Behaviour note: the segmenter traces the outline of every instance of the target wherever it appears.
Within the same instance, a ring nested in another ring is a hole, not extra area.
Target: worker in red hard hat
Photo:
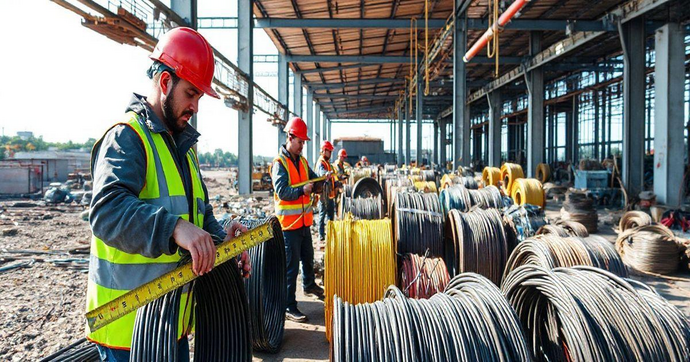
[[[162,35],[151,56],[153,62],[147,74],[153,80],[148,96],[134,94],[124,116],[97,141],[92,150],[93,197],[91,202],[90,221],[92,235],[87,297],[87,311],[108,303],[115,298],[176,268],[181,259],[181,248],[191,255],[193,272],[198,275],[209,273],[214,266],[216,251],[212,235],[221,240],[230,240],[237,232],[247,230],[235,221],[225,230],[213,216],[213,211],[199,168],[198,158],[193,148],[200,135],[188,122],[199,109],[199,100],[205,93],[217,99],[219,95],[213,90],[214,58],[212,47],[198,32],[189,28],[175,28]],[[97,344],[101,359],[111,361],[128,361],[136,314],[132,312],[92,333],[87,334],[88,339]],[[189,348],[185,331],[191,330],[191,318],[183,318],[178,330],[178,360],[189,360]],[[250,270],[248,255],[244,253],[238,265],[247,277]],[[179,315],[189,317],[189,304],[181,302]],[[189,300],[185,290],[181,300]]]
[[[298,309],[295,294],[300,261],[302,261],[302,284],[305,294],[315,296],[323,300],[324,290],[315,283],[314,264],[314,253],[310,228],[313,223],[312,196],[314,189],[314,184],[308,181],[319,177],[309,166],[307,160],[301,156],[305,141],[309,141],[307,125],[301,118],[295,117],[286,124],[284,130],[287,134],[286,143],[281,146],[279,155],[274,159],[272,167],[272,178],[274,191],[274,199],[275,213],[280,222],[284,234],[286,257],[287,300],[286,313],[286,319],[298,322],[306,322],[309,318]]]
[[[362,156],[360,161],[358,163],[357,161],[356,167],[360,168],[362,167],[366,167],[370,166],[370,164],[368,159],[366,156]]]
[[[335,199],[337,196],[337,188],[341,187],[341,184],[334,179],[336,178],[331,178],[330,183],[330,188],[327,199],[322,201],[319,205],[319,223],[318,228],[320,239],[319,247],[324,247],[326,236],[325,229],[326,219],[330,220],[334,220],[335,203]],[[324,176],[328,174],[333,174],[336,172],[330,162],[331,155],[334,148],[333,144],[329,140],[324,140],[321,149],[320,156],[315,166],[316,172],[319,176]]]
[[[349,175],[348,175],[350,168],[351,170],[351,166],[346,160],[348,156],[345,148],[339,150],[338,155],[338,159],[334,166],[336,173],[341,181],[347,179]]]

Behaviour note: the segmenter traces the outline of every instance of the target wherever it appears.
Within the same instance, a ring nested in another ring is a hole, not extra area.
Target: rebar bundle
[[[571,190],[566,193],[566,199],[561,210],[561,219],[567,221],[575,221],[585,226],[585,227],[590,234],[597,232],[598,226],[598,218],[593,199],[589,198],[585,192]]]
[[[382,199],[380,195],[370,198],[351,198],[343,196],[341,199],[339,213],[340,219],[344,219],[349,212],[355,219],[374,220],[383,218],[383,210]]]
[[[620,233],[616,242],[616,249],[620,255],[624,263],[639,271],[662,274],[671,274],[677,271],[681,258],[685,251],[685,246],[677,240],[672,231],[663,225],[658,224],[654,225],[645,225],[626,230]]]
[[[503,293],[514,308],[526,332],[533,358],[538,361],[690,361],[690,325],[681,312],[652,290],[639,283],[624,279],[602,269],[586,266],[550,269],[534,265],[523,265],[509,274],[502,286]]]
[[[403,254],[400,270],[400,286],[408,297],[416,299],[427,299],[437,293],[444,291],[450,279],[445,263],[442,258],[435,258],[413,254]]]
[[[430,193],[402,192],[397,194],[396,198],[395,207],[392,211],[395,239],[398,253],[402,254],[409,253],[424,255],[428,251],[430,256],[439,257],[444,254],[443,237],[443,226],[444,218],[439,200],[438,195]]]
[[[331,343],[331,356],[334,361],[530,361],[530,353],[516,315],[497,287],[484,277],[471,273],[465,273],[451,280],[445,292],[436,294],[429,299],[408,299],[396,286],[389,287],[384,300],[371,303],[353,305],[338,298],[334,299],[333,336]]]

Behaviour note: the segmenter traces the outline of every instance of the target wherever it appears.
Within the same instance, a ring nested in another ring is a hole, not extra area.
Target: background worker
[[[366,156],[362,156],[360,161],[357,162],[356,167],[359,168],[371,166],[370,165],[368,158]]]
[[[216,253],[211,234],[228,241],[238,230],[247,231],[236,222],[226,231],[216,221],[200,171],[197,157],[192,147],[201,135],[187,123],[198,110],[198,103],[203,94],[219,98],[211,87],[214,65],[213,49],[200,34],[189,28],[175,28],[162,36],[150,57],[154,61],[147,74],[153,81],[148,98],[134,93],[122,121],[109,129],[94,146],[92,153],[93,195],[90,214],[92,234],[86,309],[91,310],[174,269],[180,260],[180,248],[191,253],[194,274],[203,275],[211,271],[215,261]],[[136,313],[132,312],[93,333],[87,333],[87,338],[98,345],[101,359],[111,361],[128,361]],[[182,361],[189,360],[188,341],[182,333],[188,326],[189,318],[179,325],[178,359]],[[249,274],[249,259],[245,252],[239,266]],[[188,315],[189,305],[180,305],[180,315]]]
[[[313,183],[308,183],[303,186],[296,187],[292,186],[318,177],[309,166],[306,159],[301,155],[305,142],[310,140],[305,122],[300,117],[295,117],[287,123],[284,130],[287,134],[286,144],[281,146],[279,155],[274,159],[272,170],[272,178],[274,190],[274,197],[275,213],[280,222],[284,235],[286,254],[287,276],[287,300],[286,319],[298,322],[305,322],[309,319],[298,309],[295,294],[300,261],[302,261],[302,283],[305,294],[312,295],[323,298],[323,289],[316,284],[313,265],[314,261],[314,253],[310,228],[313,222],[312,199]]]
[[[330,189],[327,200],[322,200],[319,204],[319,225],[320,247],[324,247],[326,235],[325,231],[326,217],[329,220],[334,220],[335,200],[340,182],[336,182],[335,178],[331,178],[330,183]],[[330,159],[334,146],[327,140],[323,142],[321,149],[321,154],[315,166],[316,172],[319,176],[323,176],[334,173],[334,169],[330,163]]]
[[[351,165],[345,161],[347,158],[347,151],[343,147],[338,153],[338,159],[334,166],[336,173],[338,177],[341,181],[347,179],[348,175]]]

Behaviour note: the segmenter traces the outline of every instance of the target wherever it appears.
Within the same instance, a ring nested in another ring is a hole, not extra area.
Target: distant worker
[[[362,156],[360,161],[358,163],[357,161],[356,167],[359,168],[371,166],[370,165],[368,158],[366,156]]]
[[[207,190],[200,173],[198,159],[193,147],[200,135],[188,122],[198,110],[198,103],[203,94],[219,98],[211,87],[214,71],[213,49],[200,34],[189,28],[175,28],[163,35],[150,57],[154,61],[147,74],[153,81],[148,98],[134,93],[124,116],[93,147],[91,163],[93,178],[93,195],[90,214],[92,235],[86,309],[91,310],[176,268],[181,257],[178,251],[184,249],[191,254],[193,272],[199,276],[211,272],[216,255],[212,234],[225,241],[233,238],[236,232],[247,230],[235,222],[225,231],[214,217]],[[86,336],[91,341],[96,343],[102,360],[128,362],[136,313],[132,312]],[[189,342],[183,331],[190,331],[189,318],[180,323],[178,333],[178,358],[182,361],[189,361]],[[246,277],[249,271],[249,260],[246,252],[239,263]],[[179,315],[189,315],[190,306],[182,303]]]
[[[330,183],[330,189],[327,200],[322,200],[319,204],[319,226],[320,246],[324,247],[326,234],[325,232],[326,218],[329,220],[334,220],[335,203],[335,199],[337,195],[337,188],[340,184],[340,182],[336,182],[335,178],[331,178]],[[325,140],[321,148],[321,154],[315,166],[316,172],[319,176],[324,176],[328,174],[335,174],[334,170],[330,162],[330,158],[334,147],[331,142]]]
[[[283,231],[285,243],[287,274],[287,299],[286,319],[298,322],[305,322],[309,319],[298,308],[295,294],[300,261],[302,261],[302,283],[305,294],[323,298],[324,290],[316,284],[313,265],[314,261],[314,253],[310,228],[313,223],[312,198],[314,183],[307,183],[303,186],[293,187],[298,184],[307,182],[318,177],[309,166],[307,160],[301,155],[305,142],[310,140],[305,122],[300,117],[295,117],[287,123],[284,130],[287,134],[287,139],[285,144],[281,146],[280,153],[274,160],[272,168],[272,178],[274,190],[274,197],[275,213],[279,220]]]
[[[349,171],[350,171],[351,165],[345,161],[347,158],[347,151],[343,147],[338,153],[338,159],[334,166],[337,175],[341,181],[347,179]]]

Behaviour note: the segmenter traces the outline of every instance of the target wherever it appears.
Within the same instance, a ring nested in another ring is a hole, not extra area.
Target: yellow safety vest
[[[108,245],[92,234],[90,265],[87,294],[87,311],[94,309],[159,276],[174,269],[180,260],[179,254],[161,256],[157,258],[148,258],[138,254],[130,254]],[[171,152],[161,134],[153,132],[141,121],[135,112],[128,112],[125,122],[117,123],[129,126],[138,134],[145,148],[147,164],[145,185],[138,195],[139,199],[149,204],[165,208],[169,212],[190,222],[189,206],[183,182]],[[87,338],[91,341],[110,348],[125,350],[130,350],[136,312],[133,312],[90,334],[87,326]],[[196,216],[193,221],[196,226],[203,227],[205,210],[205,199],[197,156],[191,148],[187,153],[186,157],[191,175],[193,199],[192,211]],[[187,293],[183,293],[181,301],[178,338],[191,328],[190,324],[192,308],[187,305]],[[93,157],[102,139],[94,146]]]

